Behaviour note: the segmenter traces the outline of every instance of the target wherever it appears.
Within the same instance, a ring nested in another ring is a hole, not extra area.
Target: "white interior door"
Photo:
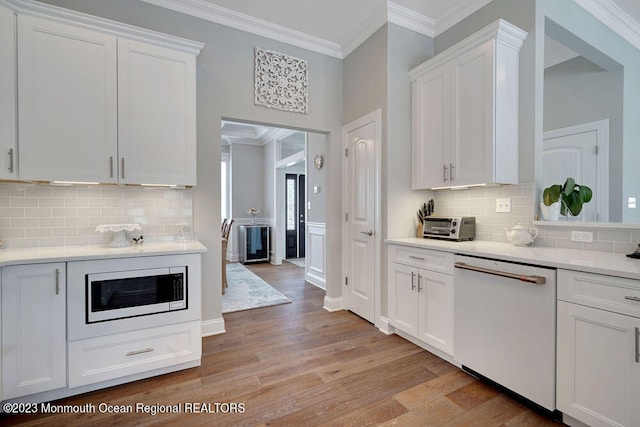
[[[343,143],[345,147],[345,196],[344,200],[346,209],[344,234],[345,238],[345,281],[344,290],[345,308],[373,323],[376,317],[376,290],[379,279],[379,228],[378,188],[379,170],[376,155],[376,146],[380,144],[380,114],[376,112],[347,125],[343,130]]]
[[[574,178],[577,183],[589,186],[593,191],[593,197],[590,203],[585,204],[579,218],[584,221],[608,221],[609,213],[609,187],[608,178],[609,174],[608,159],[608,139],[609,131],[608,120],[596,122],[549,131],[544,134],[542,165],[543,172],[542,189],[554,184],[563,184],[568,177]]]

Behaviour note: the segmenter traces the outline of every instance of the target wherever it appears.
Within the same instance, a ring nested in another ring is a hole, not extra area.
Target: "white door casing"
[[[381,111],[377,110],[343,127],[344,169],[343,204],[345,212],[345,219],[343,229],[343,249],[344,253],[343,270],[345,281],[343,285],[344,307],[372,323],[377,323],[380,315],[380,247],[381,243],[380,208],[380,171]]]
[[[593,191],[593,198],[591,202],[585,205],[579,217],[584,221],[596,221],[607,222],[609,218],[609,119],[548,131],[544,133],[542,166],[543,170],[541,188],[546,188],[553,184],[563,184],[568,176],[575,179],[577,183],[589,186]]]

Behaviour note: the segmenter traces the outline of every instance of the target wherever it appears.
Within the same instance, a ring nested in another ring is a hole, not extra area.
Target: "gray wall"
[[[142,2],[126,0],[46,0],[44,2],[129,24],[206,43],[197,61],[198,184],[194,192],[194,236],[210,249],[203,257],[203,321],[221,319],[220,270],[221,251],[219,230],[220,219],[220,173],[221,137],[220,120],[225,118],[328,132],[328,187],[339,193],[341,187],[340,142],[342,119],[342,62],[336,59],[168,10]],[[309,114],[290,113],[253,105],[253,78],[254,50],[255,46],[278,51],[309,61]],[[340,203],[328,212],[336,212],[327,218],[328,227],[336,230],[326,236],[332,253],[327,260],[327,294],[340,295]]]
[[[275,219],[275,182],[276,176],[275,172],[276,144],[274,140],[264,145],[263,150],[263,190],[262,217],[269,219]]]
[[[378,109],[382,109],[383,133],[385,133],[387,94],[387,34],[388,26],[384,25],[369,38],[346,57],[343,62],[343,123],[347,124]]]
[[[306,177],[307,189],[307,199],[311,206],[311,209],[307,209],[307,222],[326,223],[327,198],[326,177],[327,168],[325,163],[319,171],[313,165],[313,160],[316,154],[322,155],[326,163],[326,137],[324,134],[312,133],[307,133],[307,173]],[[313,192],[313,186],[319,186],[321,190],[317,193]]]
[[[640,146],[637,142],[640,138],[640,96],[640,51],[611,30],[594,17],[573,2],[559,2],[555,0],[537,0],[541,15],[548,18],[560,27],[582,40],[587,44],[624,66],[624,82],[622,112],[623,155],[622,176],[622,197],[624,201],[628,197],[640,197],[640,180],[637,165],[637,160],[640,156]],[[630,209],[623,203],[622,210],[623,222],[628,223],[640,224],[640,209]]]
[[[251,218],[247,211],[251,208],[257,208],[262,212],[255,218],[262,218],[266,217],[265,212],[267,200],[263,197],[265,188],[264,187],[265,178],[264,169],[264,147],[244,144],[232,144],[231,149],[231,178],[232,218]]]
[[[610,180],[609,184],[610,222],[622,222],[622,212],[622,113],[624,74],[622,69],[605,71],[582,57],[578,57],[545,70],[544,87],[544,130],[547,131],[605,119],[609,119],[610,132],[609,137]]]

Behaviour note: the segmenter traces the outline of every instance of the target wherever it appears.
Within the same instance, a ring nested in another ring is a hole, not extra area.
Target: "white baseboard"
[[[222,317],[217,319],[203,320],[202,323],[202,336],[204,337],[221,334],[226,332],[225,327],[224,320]]]
[[[326,290],[326,281],[323,277],[319,277],[310,272],[307,272],[305,279],[308,282],[317,287],[321,289]]]
[[[344,310],[343,302],[342,297],[336,298],[331,298],[325,295],[324,299],[324,303],[323,308],[328,311],[331,312],[339,311]]]
[[[395,334],[395,327],[391,326],[387,318],[381,316],[378,323],[376,325],[381,332],[387,335],[391,335]]]

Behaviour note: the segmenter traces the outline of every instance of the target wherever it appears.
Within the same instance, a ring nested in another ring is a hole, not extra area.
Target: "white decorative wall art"
[[[266,50],[256,47],[255,52],[255,104],[291,112],[308,113],[308,66],[307,61],[278,52]]]

